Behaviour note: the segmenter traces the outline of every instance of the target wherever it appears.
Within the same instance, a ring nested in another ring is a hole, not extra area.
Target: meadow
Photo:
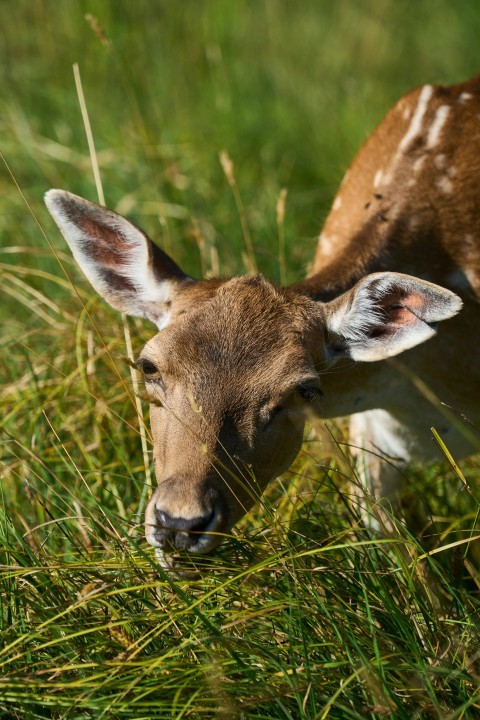
[[[271,280],[291,282],[304,276],[334,193],[358,146],[402,93],[424,82],[455,83],[479,72],[480,9],[475,2],[368,0],[149,0],[63,0],[3,0],[0,6],[0,216],[1,323],[0,588],[0,718],[23,720],[107,718],[115,720],[250,719],[326,720],[393,719],[471,720],[480,717],[480,583],[478,458],[411,468],[406,492],[424,520],[420,532],[411,535],[400,523],[395,537],[380,538],[363,526],[348,497],[356,477],[342,423],[311,422],[302,452],[289,472],[277,480],[214,556],[204,559],[201,581],[182,581],[159,568],[143,536],[142,518],[152,478],[148,414],[124,356],[138,353],[152,331],[147,322],[125,321],[92,293],[42,203],[44,191],[58,186],[97,201],[102,190],[106,204],[136,221],[192,276],[243,273],[255,266]],[[87,143],[87,111],[95,149]]]

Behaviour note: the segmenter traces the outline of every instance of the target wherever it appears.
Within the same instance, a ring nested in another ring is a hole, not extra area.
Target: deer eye
[[[149,375],[153,375],[157,373],[158,373],[158,369],[156,365],[153,363],[147,360],[146,360],[141,364],[141,368],[144,374],[148,376]]]
[[[307,402],[311,402],[319,397],[321,397],[323,394],[322,390],[317,386],[313,385],[300,385],[297,389],[297,391],[303,400]]]
[[[151,361],[145,358],[141,358],[135,362],[136,366],[141,372],[144,376],[146,382],[154,382],[163,385],[163,383],[160,372],[159,368]]]

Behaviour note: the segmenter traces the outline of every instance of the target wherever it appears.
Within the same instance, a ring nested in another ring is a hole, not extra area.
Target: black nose
[[[208,514],[188,519],[177,517],[172,517],[165,512],[157,509],[156,514],[159,526],[165,529],[185,532],[189,532],[193,531],[200,532],[204,531],[212,519],[213,512],[209,512]]]
[[[162,545],[169,544],[174,548],[178,550],[187,550],[191,547],[196,544],[201,534],[211,529],[212,522],[214,517],[214,512],[212,511],[205,515],[187,519],[179,517],[172,517],[162,510],[156,509],[156,516],[158,525],[155,535]]]

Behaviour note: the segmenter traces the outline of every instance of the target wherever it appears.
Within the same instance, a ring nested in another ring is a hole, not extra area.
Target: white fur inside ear
[[[332,333],[340,336],[346,340],[354,343],[358,342],[362,343],[368,338],[368,334],[373,324],[381,323],[383,312],[373,304],[371,298],[367,295],[364,295],[354,298],[354,302],[343,303],[329,316],[328,323],[328,328]]]
[[[51,190],[44,195],[46,205],[68,244],[76,261],[97,292],[115,308],[125,313],[150,319],[161,329],[169,323],[168,307],[172,299],[175,282],[159,276],[154,267],[150,240],[137,227],[121,216],[72,194],[59,190]]]
[[[454,316],[463,307],[460,298],[450,291],[428,282],[397,273],[383,272],[366,276],[351,290],[327,305],[326,325],[329,332],[334,337],[332,358],[346,356],[359,361],[377,361],[397,354],[417,345],[436,334],[436,323]]]

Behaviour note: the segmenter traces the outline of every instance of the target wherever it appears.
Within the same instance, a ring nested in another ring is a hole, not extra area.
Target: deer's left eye
[[[163,386],[163,382],[159,368],[151,361],[146,358],[140,358],[135,363],[137,368],[141,371],[144,376],[146,382],[152,382],[157,383]]]
[[[153,375],[158,373],[159,371],[156,365],[150,361],[148,360],[144,360],[140,363],[140,367],[143,373],[148,376],[149,375]]]
[[[314,400],[323,395],[323,393],[318,386],[310,385],[302,385],[297,388],[297,391],[303,400],[310,402]]]

